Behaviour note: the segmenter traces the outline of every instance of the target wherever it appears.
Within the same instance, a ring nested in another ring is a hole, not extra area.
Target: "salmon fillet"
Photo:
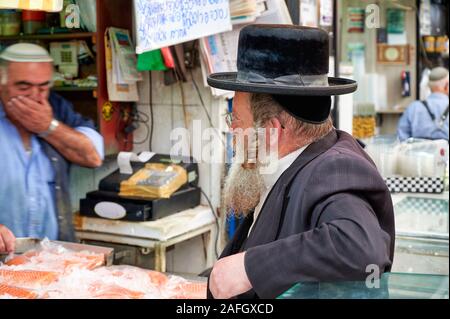
[[[38,252],[33,250],[31,251],[29,251],[21,255],[16,256],[5,263],[5,265],[10,266],[18,266],[26,264],[30,262],[31,262],[31,258],[38,255]]]
[[[148,271],[148,274],[150,278],[150,281],[155,285],[159,287],[163,286],[167,283],[169,279],[168,278],[165,274],[159,272],[153,271],[149,270],[151,271]]]
[[[94,276],[100,279],[94,282],[97,284],[102,282],[107,285],[113,284],[122,287],[124,287],[137,293],[136,295],[132,293],[131,296],[125,296],[125,298],[148,298],[154,295],[156,299],[161,296],[161,292],[164,288],[163,286],[168,280],[167,276],[161,273],[131,266],[113,266],[111,267],[102,267],[98,268],[93,271]],[[100,298],[118,298],[115,293],[110,294],[103,294]]]
[[[128,289],[122,287],[114,284],[106,284],[101,282],[97,282],[92,285],[89,289],[89,293],[92,294],[92,298],[105,299],[141,299],[144,297],[144,293],[142,292],[135,291]]]
[[[57,273],[44,271],[18,270],[16,271],[12,270],[0,269],[0,282],[11,285],[24,288],[28,288],[33,287],[36,285],[48,285],[54,282],[58,279]]]
[[[7,296],[15,298],[24,299],[36,299],[38,298],[38,294],[30,290],[14,287],[2,284],[0,284],[0,297],[3,296]]]
[[[76,258],[68,258],[64,261],[65,265],[65,268],[70,268],[72,267],[80,269],[87,269],[92,270],[105,264],[105,258],[103,254],[94,254],[83,252],[76,252],[72,255]]]
[[[105,262],[105,258],[103,254],[93,254],[86,252],[66,252],[62,253],[55,251],[48,251],[46,250],[38,252],[33,250],[25,253],[25,254],[17,256],[5,263],[7,266],[29,266],[30,269],[37,269],[41,270],[41,268],[61,272],[65,272],[74,269],[87,269],[91,270],[103,265]]]
[[[175,289],[176,293],[175,299],[206,299],[207,295],[207,283],[200,283],[188,282],[190,283],[185,283],[181,284]]]

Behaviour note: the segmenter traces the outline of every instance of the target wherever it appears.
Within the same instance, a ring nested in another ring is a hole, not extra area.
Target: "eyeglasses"
[[[226,123],[231,129],[233,121],[234,120],[236,122],[242,121],[241,120],[235,117],[234,117],[232,112],[228,112],[223,115],[225,118]],[[286,128],[284,124],[281,124],[281,128],[284,130]]]
[[[228,112],[223,115],[225,118],[226,124],[231,128],[233,121],[233,120],[238,121],[239,121],[239,120],[233,117],[233,113],[232,112]]]

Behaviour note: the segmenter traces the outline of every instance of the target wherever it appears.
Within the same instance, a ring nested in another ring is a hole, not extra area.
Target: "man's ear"
[[[267,121],[265,126],[266,130],[266,138],[271,144],[274,143],[278,143],[275,145],[278,145],[282,137],[283,131],[283,127],[279,119],[274,117]],[[277,135],[276,138],[276,142],[273,136],[270,135],[275,133],[276,132]],[[276,130],[274,131],[271,130]]]
[[[4,68],[2,67],[0,67],[0,85],[3,86],[7,84],[7,74]]]
[[[283,127],[283,126],[279,120],[279,119],[274,117],[265,123],[267,128],[272,128],[281,130]]]

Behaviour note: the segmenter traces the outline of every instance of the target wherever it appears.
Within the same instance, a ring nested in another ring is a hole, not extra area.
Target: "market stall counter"
[[[78,239],[82,242],[110,244],[117,244],[126,245],[130,247],[136,247],[146,253],[153,252],[155,257],[154,260],[154,269],[157,271],[166,272],[166,254],[168,248],[175,245],[199,236],[205,237],[206,255],[206,263],[207,267],[211,267],[214,261],[215,239],[217,231],[215,217],[209,207],[199,206],[195,208],[183,211],[155,221],[143,222],[134,222],[96,218],[77,215],[75,219],[76,234]]]
[[[206,282],[197,277],[190,280],[179,275],[167,274],[131,266],[112,266],[113,249],[79,244],[29,238],[17,238],[16,243],[16,250],[13,254],[0,256],[0,299],[202,299],[206,298]]]
[[[449,276],[397,273],[387,273],[382,275],[379,281],[367,280],[369,281],[353,282],[329,283],[302,283],[298,284],[280,296],[279,299],[449,299]]]
[[[405,193],[395,194],[392,196],[394,207],[396,230],[396,246],[392,271],[399,273],[432,274],[437,275],[449,275],[449,193],[445,192],[441,194],[419,194]]]

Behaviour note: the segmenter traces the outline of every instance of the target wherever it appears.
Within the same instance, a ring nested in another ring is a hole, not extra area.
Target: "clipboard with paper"
[[[142,75],[136,70],[136,58],[133,47],[131,43],[128,30],[113,28],[108,28],[105,33],[105,53],[107,80],[107,84],[109,100],[113,102],[135,102],[139,101],[137,82],[142,80]],[[130,48],[132,54],[130,54]]]

